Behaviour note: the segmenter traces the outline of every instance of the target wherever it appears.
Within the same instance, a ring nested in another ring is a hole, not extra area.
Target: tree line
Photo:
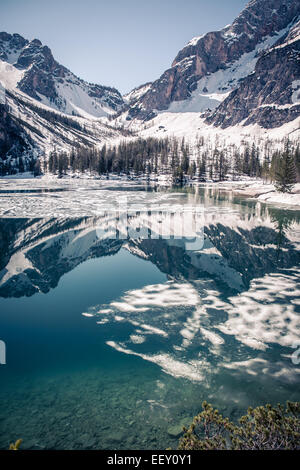
[[[265,153],[262,157],[260,148],[255,143],[243,145],[243,150],[235,148],[233,154],[229,155],[225,148],[221,149],[216,146],[211,149],[204,148],[202,152],[195,153],[190,144],[183,138],[168,137],[159,139],[151,137],[146,139],[127,140],[115,145],[105,145],[101,148],[80,146],[69,153],[56,151],[50,153],[48,161],[45,160],[43,170],[62,176],[68,172],[88,172],[100,175],[108,175],[112,173],[120,175],[146,176],[166,174],[171,175],[174,183],[183,183],[194,178],[200,181],[223,181],[227,179],[235,179],[242,176],[259,177],[276,184],[279,190],[290,190],[294,183],[300,180],[300,150],[299,143],[296,147],[286,140],[283,149]],[[198,146],[204,146],[204,143],[198,142]]]
[[[195,180],[202,182],[211,181],[223,181],[227,179],[236,179],[243,176],[258,177],[276,184],[280,191],[290,191],[296,181],[300,181],[300,146],[292,143],[287,139],[281,144],[282,150],[267,151],[254,144],[244,143],[240,148],[236,146],[223,146],[216,142],[210,147],[202,136],[197,141],[196,146],[192,146],[184,138],[180,139],[173,137],[158,138],[150,137],[145,139],[124,140],[114,145],[105,145],[101,148],[83,145],[75,147],[69,152],[58,150],[53,151],[47,156],[37,161],[33,158],[25,162],[22,157],[17,158],[14,171],[33,171],[35,175],[48,172],[61,176],[71,172],[88,173],[100,176],[114,174],[122,175],[154,177],[163,174],[170,175],[174,184],[183,184],[188,181]],[[0,170],[1,174],[7,174],[7,169],[3,161]]]

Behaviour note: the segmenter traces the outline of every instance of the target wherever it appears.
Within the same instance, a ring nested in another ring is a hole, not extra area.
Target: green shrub
[[[273,407],[269,404],[252,409],[248,409],[247,415],[241,417],[238,424],[231,423],[228,418],[224,418],[218,411],[205,401],[202,406],[203,410],[200,414],[196,416],[188,429],[184,428],[185,434],[180,440],[178,449],[183,450],[280,450],[286,449],[291,450],[300,449],[300,403],[287,402],[286,407],[279,405]]]

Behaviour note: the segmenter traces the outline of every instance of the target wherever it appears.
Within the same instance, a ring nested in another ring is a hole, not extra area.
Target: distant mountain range
[[[293,130],[300,127],[300,0],[251,0],[234,22],[221,30],[208,33],[192,39],[177,55],[170,68],[166,70],[158,80],[138,87],[122,97],[119,91],[113,88],[85,82],[55,60],[50,49],[37,39],[30,41],[17,34],[0,33],[0,82],[5,90],[5,105],[0,98],[0,158],[8,164],[25,155],[44,154],[55,148],[69,150],[76,145],[93,145],[123,137],[119,127],[129,127],[134,121],[137,131],[157,116],[162,116],[158,130],[164,127],[164,114],[171,113],[181,116],[181,128],[187,115],[186,127],[197,120],[197,132],[204,125],[216,130],[256,124],[265,129],[276,129],[288,123],[294,123]],[[176,127],[169,130],[176,134]]]

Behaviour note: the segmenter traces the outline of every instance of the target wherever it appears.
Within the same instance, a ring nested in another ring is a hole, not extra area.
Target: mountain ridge
[[[150,120],[159,112],[168,111],[177,106],[179,112],[188,107],[193,94],[198,93],[198,110],[200,112],[205,111],[201,107],[201,100],[208,109],[215,109],[227,96],[231,92],[239,86],[239,81],[249,75],[249,71],[241,61],[245,53],[255,55],[248,57],[248,62],[252,62],[253,71],[260,54],[266,50],[288,33],[289,28],[300,14],[300,3],[295,0],[252,0],[245,8],[231,25],[226,27],[219,31],[210,32],[192,40],[177,54],[170,68],[165,71],[159,79],[153,82],[150,88],[128,111],[128,119]],[[220,74],[226,75],[226,71],[236,66],[235,75],[226,77],[220,77],[220,86],[216,90],[214,82],[218,80]],[[193,111],[197,109],[188,109]]]
[[[116,112],[125,103],[119,91],[114,88],[86,82],[78,77],[65,67],[57,62],[54,58],[50,48],[42,43],[39,39],[28,40],[16,33],[11,35],[5,32],[0,32],[0,60],[8,64],[19,72],[16,88],[38,101],[67,114],[95,117],[105,116]],[[0,78],[8,88],[9,84],[5,80],[5,73]]]
[[[244,126],[256,123],[266,128],[279,127],[281,123],[292,121],[300,115],[300,80],[299,62],[300,58],[300,36],[292,39],[294,32],[300,31],[300,19],[291,29],[285,38],[281,38],[274,46],[261,55],[256,64],[254,72],[245,78],[237,89],[232,92],[206,121],[209,124],[214,124],[224,128],[235,125],[245,120]]]
[[[256,139],[260,140],[284,138],[290,135],[296,139],[300,128],[300,0],[251,0],[234,21],[219,31],[213,31],[194,38],[178,52],[170,68],[165,71],[158,80],[142,84],[123,96],[116,89],[86,82],[75,75],[54,59],[50,48],[37,39],[30,41],[18,34],[0,33],[0,174],[15,173],[20,168],[27,171],[33,163],[33,158],[46,158],[54,151],[70,153],[78,147],[99,147],[105,144],[114,145],[125,137],[160,138],[174,136],[184,138],[191,143],[191,158],[199,158],[200,152],[197,148],[200,133],[203,139],[212,140],[220,142],[219,132],[223,139],[224,148],[231,145],[242,146],[248,140],[249,146]]]

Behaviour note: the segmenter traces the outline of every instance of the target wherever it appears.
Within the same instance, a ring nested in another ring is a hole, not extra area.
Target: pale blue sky
[[[193,37],[209,31],[219,29],[230,23],[247,4],[247,0],[82,0],[1,0],[1,16],[0,31],[16,32],[29,39],[37,38],[50,47],[55,58],[77,75],[88,81],[116,87],[123,93],[128,92],[134,87],[157,78],[168,68],[179,50]]]

